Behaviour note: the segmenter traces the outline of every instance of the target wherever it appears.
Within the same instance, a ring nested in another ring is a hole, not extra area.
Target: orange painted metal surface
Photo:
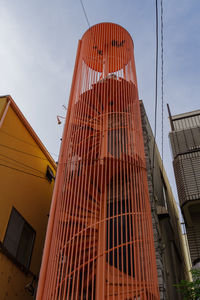
[[[149,202],[144,150],[133,49],[133,42],[128,32],[120,26],[112,23],[101,23],[90,28],[83,36],[79,44],[67,116],[62,143],[57,176],[46,241],[38,289],[37,300],[56,299],[129,299],[152,300],[159,299],[156,264],[150,206]]]

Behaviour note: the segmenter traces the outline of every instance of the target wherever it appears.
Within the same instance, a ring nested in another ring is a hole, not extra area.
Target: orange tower
[[[122,299],[159,300],[156,264],[150,206],[149,201],[143,141],[133,49],[133,42],[128,32],[120,26],[112,23],[100,23],[88,29],[79,42],[66,121],[64,130],[57,175],[48,228],[41,270],[37,296],[37,300],[64,299],[94,299],[98,300],[109,299]]]

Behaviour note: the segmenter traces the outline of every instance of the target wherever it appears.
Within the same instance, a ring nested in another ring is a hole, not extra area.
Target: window
[[[13,206],[11,213],[4,240],[3,244],[4,246],[13,257],[15,257],[18,262],[28,269],[30,264],[30,261],[34,243],[35,237],[36,234],[34,230],[25,220],[18,212]]]
[[[50,183],[51,183],[54,178],[55,180],[54,174],[51,168],[49,167],[51,166],[47,166],[46,175],[47,178]]]

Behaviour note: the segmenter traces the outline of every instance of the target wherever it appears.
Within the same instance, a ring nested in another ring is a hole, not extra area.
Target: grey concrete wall
[[[156,255],[158,278],[160,293],[160,300],[182,299],[180,294],[174,286],[174,284],[179,283],[181,279],[188,278],[188,271],[186,267],[186,259],[183,244],[182,236],[177,208],[175,204],[169,183],[165,173],[157,147],[155,149],[154,168],[152,168],[153,147],[154,141],[153,135],[142,100],[140,104],[145,151],[149,193],[151,206],[153,230]]]

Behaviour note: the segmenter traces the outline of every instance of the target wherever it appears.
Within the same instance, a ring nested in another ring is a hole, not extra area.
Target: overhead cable
[[[4,147],[17,152],[27,155],[40,159],[48,161],[49,160],[40,156],[35,155],[27,152],[23,151],[20,150],[9,146],[4,144],[0,144],[0,146]]]
[[[90,24],[87,16],[86,11],[83,4],[82,0],[80,0],[81,5],[86,19],[88,26],[90,29]]]
[[[12,158],[6,155],[2,154],[0,154],[0,156],[4,157],[5,158],[9,160],[13,161],[13,163],[20,165],[20,167],[24,167],[29,169],[33,169],[32,170],[40,173],[43,174],[43,173],[42,171],[32,167],[32,166],[26,164],[21,162],[18,160]],[[4,159],[1,159],[1,157],[0,158],[0,160],[2,160]],[[11,162],[7,161],[10,163],[11,163]]]
[[[152,161],[153,183],[153,190],[154,188],[154,173],[155,155],[156,140],[157,128],[157,103],[158,85],[158,2],[157,0],[155,1],[156,15],[156,51],[155,56],[156,54],[155,74],[155,99],[154,116],[154,137]]]
[[[1,129],[0,130],[2,133],[7,135],[17,140],[19,140],[19,141],[29,145],[33,147],[38,148],[37,144],[35,144],[35,145],[23,139],[17,137]],[[57,154],[50,152],[49,151],[50,154],[58,157],[58,154]]]
[[[161,94],[162,112],[162,117],[161,134],[162,134],[161,149],[162,166],[162,170],[163,172],[163,168],[164,152],[164,43],[163,45],[164,37],[164,30],[163,13],[163,1],[161,0]]]
[[[12,169],[16,171],[24,173],[29,175],[43,179],[45,179],[46,181],[46,177],[43,177],[29,172],[21,170],[21,169],[16,168],[3,164],[0,163],[0,167],[1,166]]]

